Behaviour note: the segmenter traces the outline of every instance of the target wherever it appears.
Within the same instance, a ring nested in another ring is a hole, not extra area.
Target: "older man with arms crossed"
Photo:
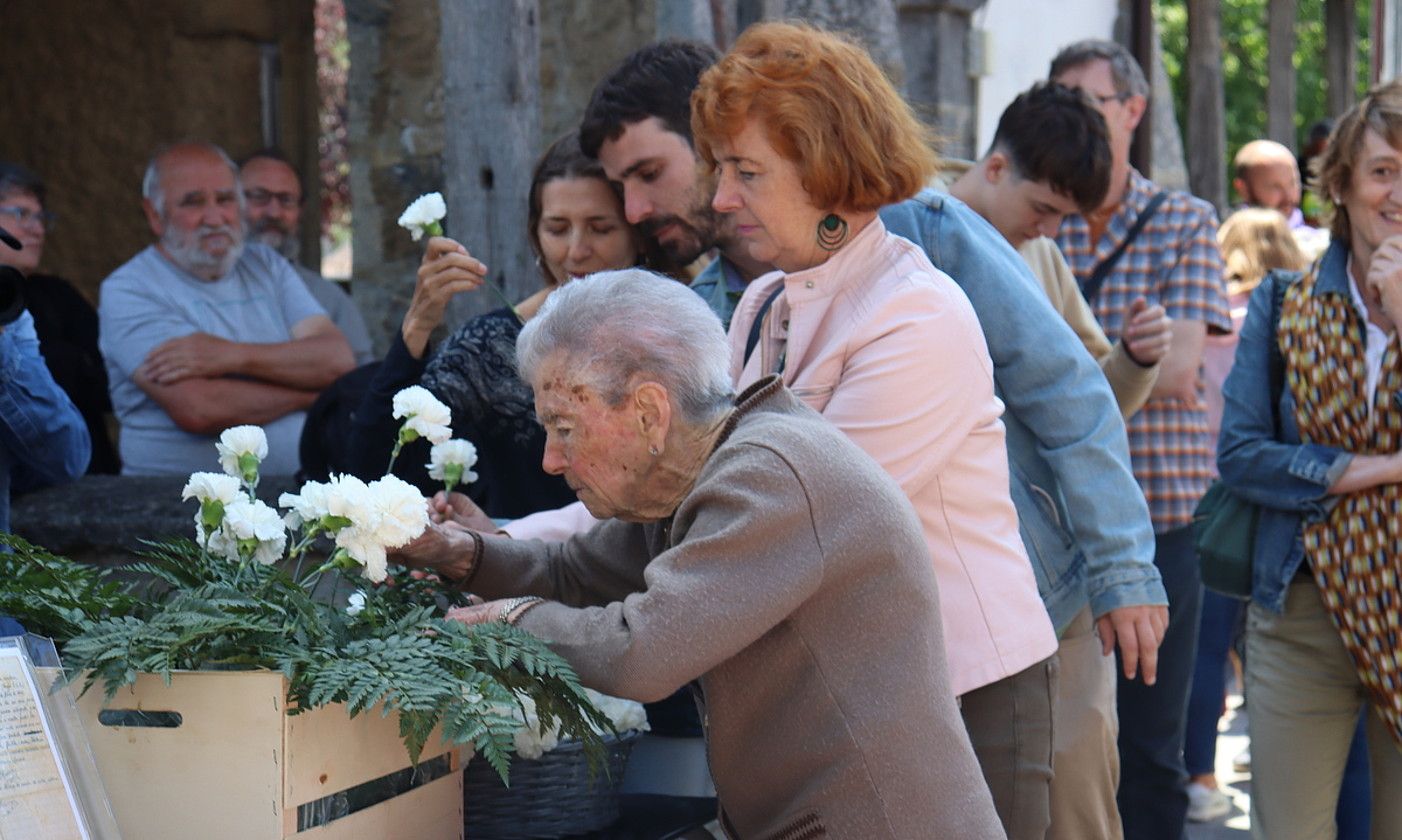
[[[114,407],[121,423],[121,451],[125,474],[177,474],[210,466],[210,437],[235,424],[259,424],[267,429],[270,451],[264,467],[268,474],[293,474],[297,468],[297,447],[305,411],[320,391],[354,364],[349,345],[286,261],[265,246],[244,244],[243,197],[233,162],[216,145],[188,143],[162,149],[151,159],[143,183],[143,208],[156,241],[106,278],[100,293],[100,347],[107,362]]]
[[[304,193],[299,173],[278,149],[269,148],[258,151],[244,160],[240,167],[239,177],[245,194],[250,235],[257,241],[275,250],[291,263],[313,296],[350,343],[358,366],[376,359],[362,314],[354,301],[345,290],[299,262],[301,250],[299,232]]]

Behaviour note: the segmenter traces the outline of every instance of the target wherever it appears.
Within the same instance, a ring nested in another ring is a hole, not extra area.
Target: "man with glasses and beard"
[[[375,359],[367,329],[362,315],[352,298],[344,289],[299,262],[301,241],[299,236],[300,220],[304,199],[304,192],[299,172],[279,149],[265,148],[252,154],[240,163],[239,177],[245,196],[249,234],[254,240],[272,248],[291,262],[310,292],[350,343],[357,365],[363,365]]]
[[[152,157],[143,180],[143,209],[156,241],[116,270],[102,284],[99,303],[100,347],[107,364],[113,406],[121,425],[120,447],[124,474],[180,474],[212,466],[211,439],[230,426],[253,423],[265,427],[269,443],[265,474],[295,474],[304,411],[324,388],[354,365],[351,347],[287,261],[265,245],[245,243],[244,198],[233,162],[213,144],[187,143],[162,148]]]

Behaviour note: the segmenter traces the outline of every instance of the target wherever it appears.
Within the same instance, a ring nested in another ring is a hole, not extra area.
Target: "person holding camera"
[[[10,493],[74,480],[84,473],[90,459],[91,445],[87,427],[73,403],[55,381],[41,355],[32,315],[22,308],[6,307],[0,322],[0,531],[9,532]],[[19,287],[24,278],[11,266],[0,266],[0,288],[9,291]],[[17,251],[18,239],[5,244],[9,251]]]
[[[15,163],[0,161],[0,225],[22,245],[17,251],[0,241],[0,263],[15,268],[22,277],[21,287],[23,306],[32,317],[41,355],[55,382],[64,390],[83,417],[93,447],[88,472],[95,474],[117,474],[121,465],[106,422],[112,411],[104,362],[98,347],[98,319],[95,307],[73,284],[63,278],[38,272],[48,233],[52,232],[54,215],[47,210],[45,184],[37,174]]]

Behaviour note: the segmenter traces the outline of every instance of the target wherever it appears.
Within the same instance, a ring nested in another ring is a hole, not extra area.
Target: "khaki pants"
[[[1121,840],[1123,834],[1116,798],[1119,779],[1118,726],[1116,699],[1115,656],[1103,656],[1089,608],[1082,610],[1063,633],[1058,650],[1060,673],[1053,718],[1053,776],[1050,792],[1051,820],[1047,840]]]
[[[1335,814],[1343,774],[1360,709],[1367,700],[1353,665],[1312,581],[1298,580],[1289,587],[1283,614],[1277,615],[1253,603],[1248,609],[1246,675],[1252,762],[1251,820],[1253,837],[1275,840],[1332,840],[1336,837]],[[1372,838],[1402,838],[1402,753],[1377,716],[1369,713],[1366,726],[1372,778]]]

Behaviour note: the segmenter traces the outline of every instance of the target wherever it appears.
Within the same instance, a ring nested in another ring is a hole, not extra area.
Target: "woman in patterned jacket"
[[[1255,540],[1252,601],[1248,611],[1246,676],[1253,769],[1252,828],[1257,838],[1332,838],[1340,784],[1359,712],[1364,707],[1374,790],[1372,837],[1402,837],[1402,660],[1399,648],[1402,609],[1398,584],[1402,563],[1402,364],[1396,329],[1402,321],[1402,84],[1390,83],[1377,88],[1342,118],[1322,158],[1315,189],[1333,205],[1330,247],[1305,274],[1273,272],[1252,294],[1233,368],[1223,387],[1225,406],[1217,455],[1222,479],[1233,491],[1262,507]]]

